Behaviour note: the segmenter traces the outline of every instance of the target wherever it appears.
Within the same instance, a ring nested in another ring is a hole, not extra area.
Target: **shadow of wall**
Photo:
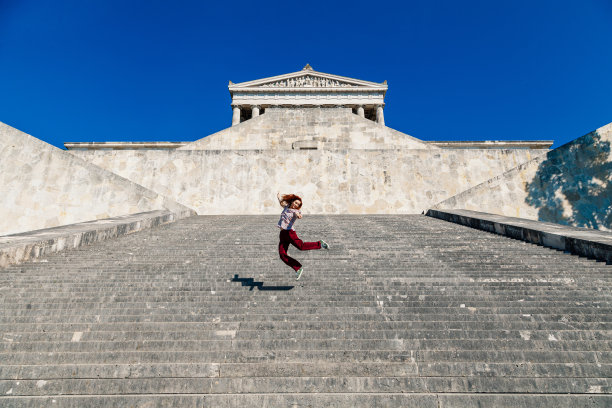
[[[465,209],[490,213],[602,230],[612,230],[612,156],[611,152],[612,134],[612,123],[611,123],[545,154],[439,203],[432,208],[443,209]]]
[[[603,139],[599,131],[595,131],[548,153],[545,160],[540,163],[532,181],[526,184],[527,195],[525,203],[538,209],[538,220],[543,221],[596,229],[612,229],[612,162],[610,154],[610,141]]]

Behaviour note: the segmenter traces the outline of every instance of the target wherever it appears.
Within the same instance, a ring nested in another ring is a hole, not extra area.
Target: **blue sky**
[[[554,1],[423,1],[279,2],[133,1],[52,1],[0,0],[0,120],[56,146],[79,141],[193,141],[227,127],[232,123],[228,81],[241,82],[300,70],[308,62],[318,71],[389,84],[385,112],[386,125],[424,140],[523,140],[554,139],[556,147],[612,121],[612,0]]]

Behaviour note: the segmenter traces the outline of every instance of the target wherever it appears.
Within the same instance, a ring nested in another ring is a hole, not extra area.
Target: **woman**
[[[329,245],[325,241],[311,242],[304,242],[299,239],[293,227],[293,225],[297,219],[301,219],[302,215],[300,209],[302,205],[302,200],[298,195],[290,194],[281,196],[279,192],[277,196],[279,203],[283,208],[278,226],[281,229],[279,237],[279,254],[282,261],[291,267],[296,271],[296,280],[299,280],[303,272],[303,266],[296,260],[288,256],[287,250],[291,244],[300,250],[329,249]]]

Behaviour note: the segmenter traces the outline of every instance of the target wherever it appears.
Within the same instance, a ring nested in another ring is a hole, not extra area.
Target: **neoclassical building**
[[[363,118],[369,119],[384,125],[384,98],[388,87],[386,81],[378,83],[329,74],[315,71],[308,63],[301,71],[235,84],[230,81],[229,89],[232,100],[232,126],[261,114],[268,108],[323,107],[342,107],[351,108],[354,113]]]

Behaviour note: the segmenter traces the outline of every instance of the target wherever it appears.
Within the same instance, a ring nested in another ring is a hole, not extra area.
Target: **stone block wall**
[[[538,150],[454,149],[436,149],[352,150],[186,150],[158,151],[150,150],[70,151],[75,155],[192,208],[200,214],[271,214],[279,213],[276,192],[293,192],[303,195],[305,212],[320,214],[347,214],[378,213],[409,214],[420,213],[440,201],[544,153]]]
[[[443,209],[465,209],[568,225],[604,230],[612,230],[612,123],[611,123],[575,140],[493,178],[481,184],[437,204],[434,208]]]
[[[113,173],[96,166],[0,122],[0,206],[2,210],[0,220],[0,235],[5,235],[87,221],[142,212],[165,209],[177,212],[191,211],[188,208]]]

